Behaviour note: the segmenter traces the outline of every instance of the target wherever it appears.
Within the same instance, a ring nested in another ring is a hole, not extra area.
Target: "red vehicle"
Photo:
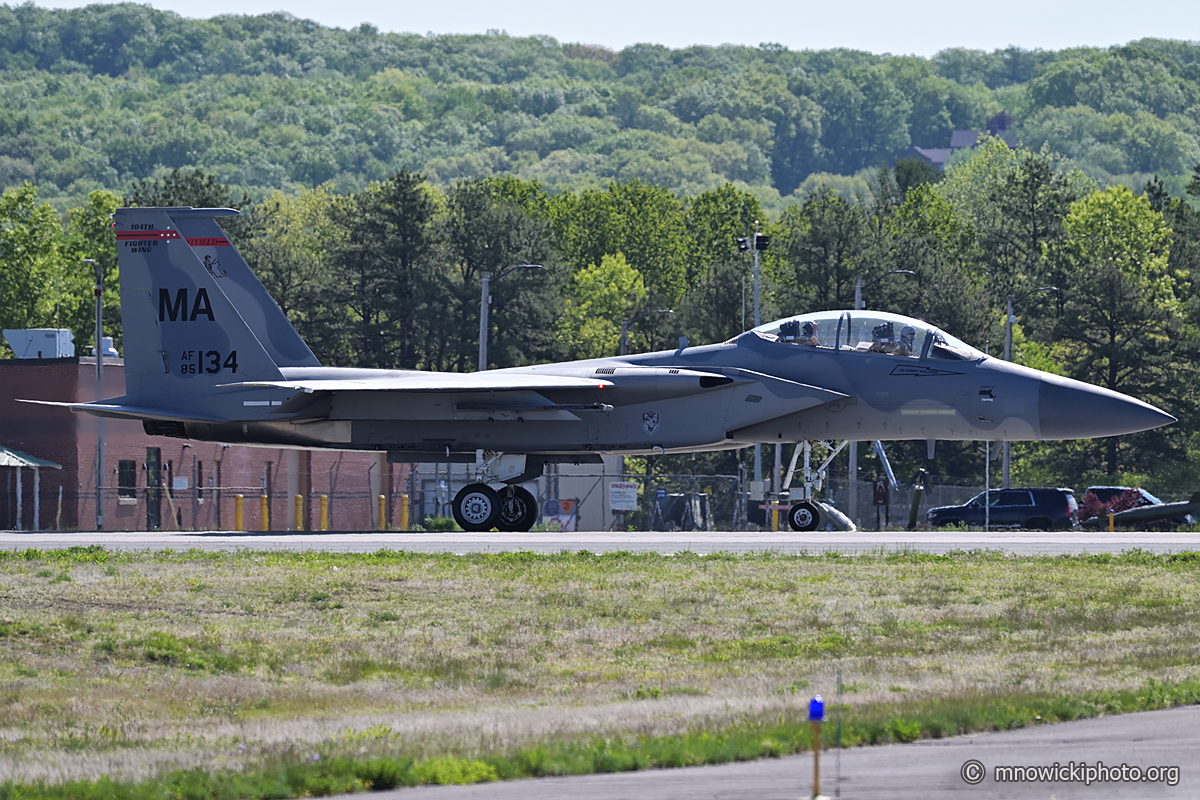
[[[1195,525],[1196,521],[1190,512],[1192,503],[1165,503],[1141,487],[1113,486],[1094,486],[1088,488],[1080,513],[1081,523],[1090,523],[1089,527],[1103,526],[1110,511],[1114,512],[1116,522],[1123,525],[1136,524],[1140,527],[1156,529],[1174,528],[1186,525]],[[1154,515],[1154,506],[1162,506],[1163,514],[1160,518]]]

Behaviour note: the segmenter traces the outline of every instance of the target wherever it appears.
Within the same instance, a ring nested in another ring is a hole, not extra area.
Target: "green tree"
[[[446,312],[450,296],[448,284],[436,261],[432,224],[437,202],[420,174],[402,171],[364,191],[333,203],[330,221],[343,232],[327,244],[329,258],[330,288],[313,326],[319,335],[310,344],[324,362],[350,366],[413,368],[442,368],[447,361]]]
[[[320,340],[322,336],[321,323],[328,313],[326,299],[334,289],[332,272],[327,268],[330,246],[344,237],[346,230],[334,224],[331,214],[339,199],[334,196],[331,185],[326,184],[293,196],[277,192],[251,208],[243,225],[239,249],[264,286],[304,339]]]
[[[135,180],[130,194],[125,199],[125,206],[150,207],[190,206],[197,208],[220,208],[224,207],[241,208],[250,205],[250,198],[243,193],[239,198],[229,187],[201,169],[183,170],[177,168],[161,178]]]
[[[1171,231],[1144,197],[1135,196],[1127,187],[1118,186],[1094,193],[1074,203],[1064,223],[1066,238],[1060,254],[1069,269],[1070,285],[1056,337],[1065,345],[1059,349],[1072,377],[1144,399],[1181,416],[1181,401],[1190,406],[1189,386],[1195,374],[1188,354],[1182,349],[1183,319],[1175,288],[1182,276],[1171,269],[1169,258]],[[1149,469],[1168,453],[1179,456],[1179,439],[1170,428],[1080,444],[1075,451],[1078,473]]]
[[[746,318],[743,293],[745,283],[750,274],[748,255],[738,252],[736,241],[752,231],[754,223],[765,217],[756,197],[727,183],[718,189],[703,193],[687,203],[687,225],[693,255],[690,260],[687,292],[675,317],[676,327],[699,344],[726,340],[743,331]]]
[[[496,278],[510,268],[525,264],[539,264],[544,270],[517,270],[490,284],[489,338],[488,357],[490,366],[517,366],[551,359],[555,353],[554,323],[561,312],[560,278],[548,220],[527,212],[526,204],[536,208],[543,205],[536,184],[524,190],[510,179],[488,179],[457,182],[448,194],[440,228],[450,272],[453,276],[454,315],[458,325],[447,352],[455,353],[447,364],[460,371],[474,367],[477,360],[477,337],[466,333],[479,331],[480,287],[484,271]]]
[[[822,121],[821,142],[831,171],[847,174],[879,165],[911,145],[907,122],[911,109],[910,103],[882,71],[872,68],[847,70],[824,77],[819,81],[815,98],[826,113]]]
[[[642,306],[647,294],[640,274],[619,254],[603,256],[599,263],[576,271],[572,278],[571,293],[567,303],[566,312],[559,322],[558,334],[570,358],[596,358],[615,355],[619,353],[622,322],[632,318]],[[630,351],[635,352],[644,348],[645,340],[636,328],[629,331]]]
[[[684,207],[666,188],[636,181],[613,183],[604,191],[587,190],[577,195],[560,194],[552,200],[551,217],[556,243],[565,263],[576,269],[601,262],[605,255],[622,254],[643,279],[647,294],[646,305],[651,308],[675,308],[680,302],[687,287],[690,242]],[[670,322],[656,318],[647,320],[644,326],[659,347],[667,341]]]
[[[783,214],[777,227],[779,234],[778,250],[781,260],[777,282],[777,304],[780,308],[810,311],[841,308],[849,304],[854,296],[856,278],[862,273],[864,256],[868,244],[865,214],[859,206],[852,205],[827,189],[812,196],[799,206],[791,206]]]
[[[119,207],[120,197],[104,189],[90,192],[85,205],[69,209],[68,224],[62,255],[64,275],[70,277],[63,282],[71,287],[69,294],[64,292],[64,308],[69,308],[69,325],[74,331],[77,353],[94,339],[94,271],[82,260],[93,259],[102,266],[104,273],[104,291],[102,307],[104,333],[113,337],[115,347],[121,352],[123,347],[122,324],[119,285],[119,270],[116,241],[110,216]]]
[[[32,328],[53,326],[58,289],[64,278],[71,279],[64,267],[63,251],[65,246],[63,230],[55,211],[47,204],[39,204],[35,187],[27,182],[18,187],[5,191],[0,197],[0,328]]]

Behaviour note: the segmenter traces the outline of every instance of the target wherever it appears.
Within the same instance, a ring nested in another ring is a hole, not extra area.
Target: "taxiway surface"
[[[1200,550],[1200,532],[1103,532],[1085,531],[1049,532],[1019,531],[813,532],[533,532],[513,533],[415,532],[371,532],[349,533],[105,531],[101,532],[0,532],[0,549],[54,549],[98,544],[112,550],[234,550],[238,549],[349,552],[373,552],[384,549],[418,552],[508,552],[522,550],[543,553],[583,550],[596,553],[623,551],[671,553],[757,552],[770,551],[790,554],[838,552],[846,554],[910,551],[942,554],[954,551],[990,550],[1027,555],[1117,553],[1137,549],[1160,553]]]
[[[1194,755],[1200,751],[1200,706],[1179,708],[898,745],[854,748],[841,753],[840,796],[849,800],[949,799],[959,800],[1113,798],[1145,800],[1200,797],[1200,768]],[[812,795],[813,757],[805,755],[716,766],[529,780],[455,787],[423,787],[372,794],[372,800],[629,800],[794,800]],[[1133,776],[1132,768],[1122,773],[1121,767],[1137,768],[1145,778],[1153,767],[1157,776],[1177,779],[1173,787],[1165,780],[1095,780],[1087,784],[1085,770],[1056,775],[1064,780],[997,782],[995,767],[1051,767],[1055,764],[1116,767],[1121,778]],[[833,798],[838,787],[836,753],[826,751],[821,758],[821,795]],[[982,780],[972,786],[963,776],[973,779],[982,773]]]

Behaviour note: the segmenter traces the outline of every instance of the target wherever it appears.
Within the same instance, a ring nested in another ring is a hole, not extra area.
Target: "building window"
[[[120,460],[118,466],[118,501],[120,505],[137,504],[137,463],[132,460]]]

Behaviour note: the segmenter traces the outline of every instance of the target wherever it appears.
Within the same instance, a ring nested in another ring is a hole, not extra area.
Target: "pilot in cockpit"
[[[903,325],[898,340],[895,335],[894,322],[888,321],[872,328],[872,343],[869,349],[875,352],[913,357],[916,331],[912,325]]]
[[[781,341],[799,345],[811,346],[815,347],[820,345],[818,334],[818,322],[809,320],[802,323],[798,320],[789,320],[781,324],[779,337]]]

